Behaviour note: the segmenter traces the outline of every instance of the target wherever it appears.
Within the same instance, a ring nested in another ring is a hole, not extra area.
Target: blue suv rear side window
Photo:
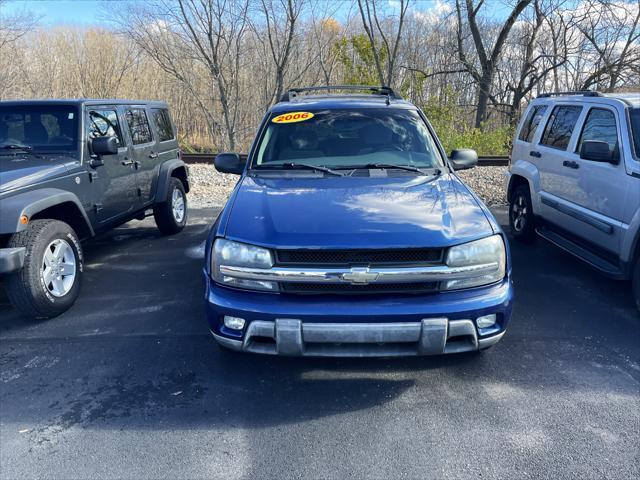
[[[549,118],[542,138],[540,144],[562,150],[566,150],[578,119],[582,110],[582,106],[566,106],[556,106]]]

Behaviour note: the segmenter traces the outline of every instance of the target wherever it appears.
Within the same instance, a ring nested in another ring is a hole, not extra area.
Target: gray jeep
[[[67,310],[78,297],[82,281],[83,257],[80,241],[133,219],[143,219],[152,211],[159,230],[165,234],[175,234],[183,229],[187,221],[188,169],[180,158],[178,144],[167,104],[159,101],[79,100],[18,101],[0,102],[0,273],[10,301],[21,314],[34,318],[51,318]]]

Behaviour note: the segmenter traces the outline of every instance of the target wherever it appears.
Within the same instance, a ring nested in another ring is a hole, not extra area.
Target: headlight
[[[278,287],[276,282],[262,281],[242,279],[221,274],[220,269],[220,265],[254,268],[263,268],[267,269],[273,267],[273,257],[271,251],[265,248],[255,246],[219,238],[215,240],[212,253],[212,261],[211,270],[214,281],[226,285],[241,288],[260,290],[277,291]]]
[[[455,279],[444,282],[442,289],[449,290],[467,288],[485,285],[498,282],[504,278],[506,271],[506,255],[504,242],[500,234],[460,245],[455,246],[450,248],[447,255],[446,262],[447,266],[454,268],[457,267],[462,267],[486,265],[487,269],[476,275],[470,274],[468,278]]]

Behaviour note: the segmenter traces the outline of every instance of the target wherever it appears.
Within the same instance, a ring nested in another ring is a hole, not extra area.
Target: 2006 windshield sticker
[[[310,119],[314,117],[314,114],[310,112],[292,112],[288,113],[282,114],[273,118],[271,122],[280,124],[284,123],[293,123],[305,121]]]

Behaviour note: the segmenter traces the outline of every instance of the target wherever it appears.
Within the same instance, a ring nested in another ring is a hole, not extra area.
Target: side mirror
[[[242,159],[240,155],[236,153],[221,153],[216,156],[214,160],[214,165],[217,171],[222,173],[237,174],[242,174],[244,170],[246,162]]]
[[[478,162],[478,156],[475,150],[467,149],[455,149],[451,153],[450,159],[453,166],[454,170],[461,170],[468,169],[472,168],[476,166]]]
[[[98,156],[118,154],[118,139],[114,136],[109,136],[107,137],[99,137],[92,139],[91,144],[91,149],[93,154]]]
[[[580,150],[580,158],[586,160],[616,164],[618,163],[618,158],[610,151],[608,143],[603,141],[589,140],[582,143]]]

